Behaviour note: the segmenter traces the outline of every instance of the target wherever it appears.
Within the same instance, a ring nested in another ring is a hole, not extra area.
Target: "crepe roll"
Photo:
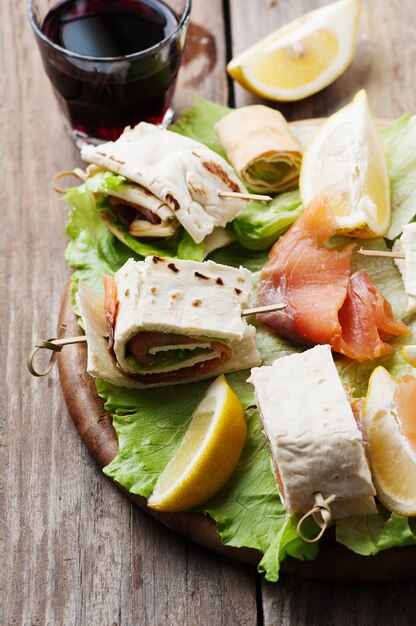
[[[251,292],[251,273],[244,268],[236,269],[209,261],[203,263],[151,256],[138,262],[131,259],[111,278],[105,278],[105,297],[101,296],[80,282],[77,299],[82,315],[88,343],[88,373],[114,384],[128,387],[145,388],[204,379],[224,373],[252,367],[261,363],[255,339],[255,330],[241,315],[242,309],[248,305]]]
[[[335,498],[331,505],[331,514],[333,519],[345,517],[356,514],[365,515],[377,512],[374,497],[375,493],[364,449],[362,435],[358,427],[346,392],[339,377],[328,345],[320,345],[301,353],[280,358],[271,365],[252,369],[251,378],[276,473],[279,494],[288,516],[297,513],[307,513],[315,504],[314,494],[320,492],[325,499],[334,494]]]
[[[282,114],[278,111],[262,105],[252,105],[235,110],[220,120],[215,126],[216,132],[229,160],[241,179],[251,190],[261,193],[278,193],[296,188],[298,184],[302,155],[302,150],[297,140],[291,133],[288,125]]]

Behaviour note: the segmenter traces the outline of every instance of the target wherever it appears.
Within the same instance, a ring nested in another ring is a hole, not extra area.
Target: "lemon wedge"
[[[313,137],[304,154],[300,174],[300,187],[301,199],[305,206],[316,196],[323,194],[327,196],[336,219],[337,230],[340,234],[361,238],[372,238],[382,236],[388,229],[391,217],[390,185],[386,159],[381,140],[370,111],[366,92],[362,89],[355,97],[352,102],[333,115],[324,123]]]
[[[407,345],[402,347],[402,355],[405,361],[412,366],[416,368],[416,345]],[[416,399],[415,397],[415,401],[416,403]]]
[[[236,466],[247,437],[247,425],[244,410],[238,398],[222,375],[213,382],[193,414],[191,422],[180,447],[160,476],[148,503],[150,507],[161,511],[176,512],[192,508],[208,500],[224,485],[234,470]]]
[[[372,476],[378,499],[390,510],[400,515],[416,516],[416,377],[406,375],[396,382],[386,369],[380,366],[373,371],[370,378],[368,392],[363,408],[363,423],[368,445],[368,454]]]
[[[279,101],[292,101],[302,99],[319,91],[331,83],[344,72],[352,59],[355,49],[361,4],[361,0],[340,0],[329,5],[305,14],[271,34],[230,61],[227,67],[228,73],[245,88],[259,96]]]

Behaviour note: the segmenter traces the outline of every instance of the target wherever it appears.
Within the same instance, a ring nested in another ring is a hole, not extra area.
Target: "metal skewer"
[[[37,341],[27,360],[27,365],[30,372],[34,377],[43,377],[50,373],[57,359],[59,353],[65,345],[87,343],[87,337],[84,335],[64,338],[67,328],[65,324],[61,324],[59,328],[57,338],[52,338]],[[246,316],[272,312],[284,309],[288,305],[285,303],[280,303],[261,307],[250,308],[242,310],[241,315]],[[39,372],[34,365],[34,359],[38,351],[43,349],[53,351],[49,363],[46,370]]]
[[[368,249],[359,248],[361,249],[356,252],[359,254],[366,256],[379,257],[383,257],[395,259],[405,259],[405,254],[403,253],[387,251],[367,250]]]

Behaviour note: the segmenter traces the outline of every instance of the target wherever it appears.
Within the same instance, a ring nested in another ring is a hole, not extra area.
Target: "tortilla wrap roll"
[[[279,494],[288,516],[297,513],[307,513],[315,504],[314,494],[318,492],[325,498],[334,495],[335,499],[330,506],[333,519],[357,515],[367,515],[377,512],[374,497],[376,492],[372,483],[371,474],[365,453],[362,434],[359,429],[350,403],[337,371],[329,345],[319,345],[302,353],[293,354],[276,360],[271,365],[253,369],[249,380],[253,383],[257,402],[262,418],[265,435],[269,445],[279,487]]]
[[[298,186],[299,176],[302,157],[302,148],[290,131],[284,116],[278,111],[262,105],[252,105],[235,110],[220,120],[215,126],[215,130],[228,158],[242,181],[253,191],[263,193],[279,193],[293,189]]]
[[[143,388],[204,379],[224,373],[252,367],[262,362],[255,341],[255,329],[241,316],[242,308],[248,304],[251,292],[251,275],[248,270],[228,267],[210,261],[202,263],[150,256],[143,261],[137,262],[130,258],[113,278],[107,277],[105,298],[81,282],[76,299],[81,310],[88,343],[88,361],[87,370],[91,375],[120,386]]]
[[[246,204],[244,199],[219,197],[219,192],[226,191],[245,193],[245,188],[230,165],[220,156],[202,144],[189,138],[167,130],[163,130],[151,124],[142,122],[133,128],[127,128],[117,140],[96,146],[88,145],[81,150],[81,156],[84,161],[99,166],[126,178],[128,183],[135,183],[152,195],[159,208],[159,218],[163,206],[163,218],[168,220],[172,218],[183,226],[195,242],[199,243],[217,227],[224,227],[242,211]]]

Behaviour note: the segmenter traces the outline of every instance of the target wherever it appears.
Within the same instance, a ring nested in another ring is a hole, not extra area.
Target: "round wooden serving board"
[[[65,345],[58,359],[61,384],[68,410],[83,441],[100,466],[104,467],[118,454],[118,444],[111,417],[104,409],[102,400],[97,396],[94,379],[86,373],[86,344]],[[371,581],[393,580],[416,577],[416,546],[386,550],[372,557],[364,557],[357,555],[331,539],[322,540],[318,558],[313,561],[301,561],[289,558],[282,565],[282,572],[312,578],[327,580]],[[169,528],[198,543],[219,553],[250,564],[257,565],[261,558],[260,552],[247,548],[234,548],[223,545],[216,531],[215,523],[209,518],[201,514],[187,512],[174,514],[157,512],[147,507],[145,498],[131,494],[118,485],[135,504]],[[68,326],[67,337],[79,335],[80,328],[69,304],[70,284],[68,284],[64,294],[58,323],[64,323]]]

